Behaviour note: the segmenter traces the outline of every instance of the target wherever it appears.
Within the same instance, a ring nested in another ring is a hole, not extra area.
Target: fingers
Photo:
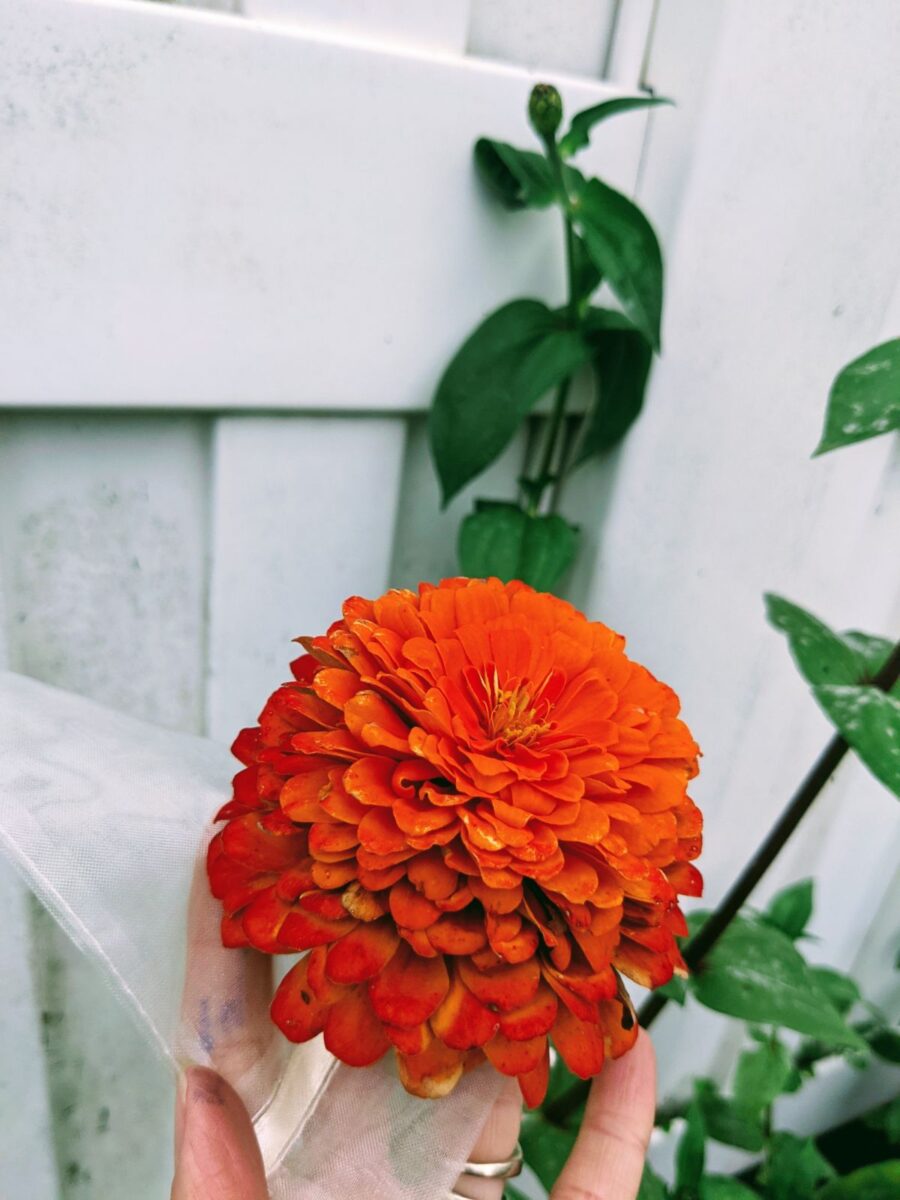
[[[572,1152],[551,1194],[553,1200],[635,1200],[639,1188],[647,1147],[654,1122],[656,1083],[654,1054],[650,1038],[642,1031],[633,1049],[618,1060],[608,1062],[592,1086],[583,1122]]]
[[[172,1200],[269,1200],[262,1160],[249,1116],[234,1090],[217,1074],[205,1068],[193,1067],[182,1078],[176,1120],[176,1168],[171,1194]]]
[[[493,1162],[505,1160],[512,1154],[518,1141],[522,1109],[521,1094],[516,1079],[506,1079],[500,1094],[491,1109],[470,1156],[471,1162]],[[461,1195],[477,1200],[500,1200],[504,1189],[504,1181],[483,1179],[463,1174],[453,1189]]]
[[[233,1084],[241,1082],[240,1092],[252,1109],[266,1096],[273,1083],[277,1067],[277,1046],[269,1011],[272,994],[272,958],[250,950],[227,949],[222,946],[220,932],[221,909],[210,893],[202,855],[195,870],[188,907],[187,954],[185,984],[182,1002],[182,1025],[178,1050],[182,1061],[208,1063]]]

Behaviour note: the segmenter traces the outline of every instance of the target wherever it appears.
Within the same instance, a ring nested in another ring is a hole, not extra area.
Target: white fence
[[[828,732],[762,613],[761,591],[777,589],[837,624],[897,634],[900,506],[896,448],[884,439],[811,463],[829,381],[843,363],[900,326],[900,113],[894,103],[900,12],[890,0],[873,0],[862,23],[851,0],[698,0],[624,3],[345,4],[300,3],[307,24],[291,27],[122,0],[0,0],[2,198],[0,202],[0,542],[7,665],[155,722],[228,739],[284,674],[292,636],[324,628],[345,596],[454,572],[454,529],[473,495],[508,495],[520,465],[520,443],[442,515],[426,452],[423,417],[433,384],[452,347],[488,308],[515,294],[560,295],[560,235],[552,216],[500,214],[479,192],[470,169],[471,142],[482,132],[522,142],[532,67],[557,79],[569,109],[646,81],[680,107],[605,126],[585,165],[639,195],[662,231],[669,266],[663,358],[654,373],[647,411],[622,452],[583,469],[565,501],[589,545],[569,589],[574,601],[628,634],[634,653],[677,687],[706,756],[695,794],[708,820],[704,872],[714,901],[774,817]],[[170,1085],[90,968],[1,868],[0,985],[0,1196],[146,1197],[166,1194]],[[815,872],[820,959],[860,972],[871,995],[896,1005],[888,945],[896,937],[900,832],[894,800],[849,763],[808,818],[767,887]],[[668,1015],[658,1029],[667,1088],[701,1068],[726,1072],[731,1051],[719,1020],[697,1012],[679,1032]],[[797,1120],[825,1122],[849,1105],[855,1082],[841,1078]]]

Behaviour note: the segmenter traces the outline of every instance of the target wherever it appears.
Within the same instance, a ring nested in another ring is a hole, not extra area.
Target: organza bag
[[[486,1067],[473,1071],[442,1101],[422,1101],[408,1095],[398,1083],[390,1056],[373,1068],[355,1069],[334,1062],[319,1040],[291,1048],[266,1018],[269,961],[249,952],[222,949],[218,936],[219,907],[208,894],[202,865],[211,817],[228,795],[235,765],[226,749],[205,739],[165,731],[22,676],[0,672],[0,845],[76,945],[99,961],[144,1033],[174,1070],[193,1062],[218,1069],[236,1088],[253,1116],[274,1200],[331,1200],[364,1195],[369,1200],[445,1200],[500,1088],[500,1077]]]

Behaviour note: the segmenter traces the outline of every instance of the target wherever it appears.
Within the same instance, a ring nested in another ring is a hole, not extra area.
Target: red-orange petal
[[[605,1055],[603,1032],[597,1025],[579,1020],[565,1005],[560,1005],[552,1033],[553,1043],[570,1070],[581,1078],[589,1078],[597,1074],[602,1067]]]
[[[443,957],[423,958],[417,955],[406,945],[401,945],[384,969],[368,986],[375,1011],[383,1022],[408,1028],[420,1024],[431,1017],[449,990],[449,976]]]
[[[446,1045],[458,1050],[467,1050],[484,1044],[497,1031],[499,1020],[498,1015],[492,1012],[473,995],[464,984],[458,972],[453,971],[449,991],[430,1021],[432,1030]]]
[[[549,1032],[555,1022],[558,1006],[557,997],[548,985],[542,982],[535,996],[524,1005],[509,1012],[500,1014],[499,1021],[500,1031],[508,1038],[514,1041],[528,1040]]]
[[[355,984],[371,979],[387,965],[399,945],[400,939],[392,920],[386,917],[373,922],[360,924],[329,948],[326,965],[326,973],[334,982],[344,984]]]
[[[412,1094],[424,1099],[440,1098],[452,1091],[464,1071],[464,1054],[446,1046],[436,1037],[423,1052],[415,1055],[409,1055],[398,1052],[397,1056],[399,1076],[405,1089]]]
[[[303,1043],[323,1031],[328,1008],[317,999],[307,978],[308,959],[304,958],[287,973],[277,988],[271,1007],[272,1019],[290,1041]]]
[[[530,1071],[518,1074],[518,1083],[525,1103],[531,1110],[540,1106],[545,1098],[549,1081],[550,1059],[548,1047],[538,1065]]]
[[[516,1076],[528,1073],[539,1067],[547,1051],[547,1036],[540,1036],[527,1040],[511,1040],[499,1031],[483,1047],[485,1055],[495,1068],[505,1075]]]
[[[499,1012],[508,1012],[525,1004],[533,998],[539,987],[541,976],[540,966],[534,958],[519,964],[481,971],[464,956],[456,962],[463,980],[469,990],[486,1006],[495,1006]]]
[[[329,1009],[324,1026],[324,1040],[326,1048],[340,1060],[352,1066],[366,1066],[378,1061],[389,1047],[390,1043],[381,1022],[374,1012],[365,987],[354,989]]]

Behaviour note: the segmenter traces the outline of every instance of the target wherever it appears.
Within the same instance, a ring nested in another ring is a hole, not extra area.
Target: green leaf
[[[887,640],[856,632],[838,634],[813,615],[782,597],[770,593],[765,596],[768,619],[773,626],[787,635],[791,652],[804,678],[812,685],[859,684],[873,677],[885,662],[893,647]]]
[[[833,1178],[834,1170],[822,1156],[811,1138],[801,1138],[789,1133],[779,1132],[770,1140],[769,1155],[760,1176],[765,1188],[766,1195],[773,1200],[806,1200],[814,1194],[817,1188],[823,1181]]]
[[[706,1133],[700,1102],[695,1099],[691,1104],[687,1113],[685,1130],[680,1139],[675,1153],[675,1195],[678,1200],[695,1200],[699,1193],[700,1180],[704,1170]]]
[[[833,1180],[821,1192],[817,1193],[817,1200],[895,1200],[900,1194],[900,1160],[896,1159],[863,1167],[841,1178]]]
[[[551,591],[569,568],[577,552],[578,530],[558,515],[530,516],[513,504],[477,501],[475,512],[467,516],[461,525],[459,537],[459,559],[462,573],[475,578],[496,575],[504,581],[519,579],[542,591]]]
[[[847,1026],[788,937],[773,927],[737,916],[725,931],[689,982],[698,1001],[711,1009],[752,1022],[783,1026],[840,1045],[863,1050],[865,1045],[861,1038]]]
[[[663,269],[660,247],[654,230],[640,209],[628,198],[597,179],[591,179],[580,186],[570,198],[570,214],[581,234],[590,257],[621,303],[627,315],[644,334],[655,349],[659,350],[663,284]]]
[[[652,1170],[649,1163],[645,1163],[638,1193],[635,1200],[668,1200],[670,1193],[664,1181]]]
[[[900,339],[894,339],[875,347],[846,366],[837,376],[830,391],[823,435],[813,455],[820,455],[837,448],[877,436],[900,427]]]
[[[526,1113],[522,1122],[520,1137],[525,1159],[547,1190],[551,1189],[567,1160],[575,1141],[577,1130],[563,1129],[545,1120],[540,1113]]]
[[[729,1176],[709,1175],[702,1178],[700,1186],[700,1200],[759,1200],[759,1194],[745,1184]]]
[[[558,147],[562,157],[569,157],[589,144],[591,131],[595,125],[619,113],[672,103],[664,98],[646,95],[633,97],[623,97],[605,101],[581,111],[573,117],[568,132],[559,140]]]
[[[590,358],[592,351],[580,334],[565,328],[546,305],[537,300],[521,299],[510,302],[491,314],[469,337],[448,365],[437,389],[430,416],[431,449],[441,483],[445,503],[501,453],[528,412],[546,392],[566,379]]]
[[[713,1082],[707,1079],[695,1079],[694,1084],[695,1094],[700,1105],[705,1127],[708,1137],[723,1144],[737,1147],[752,1152],[757,1152],[763,1148],[765,1137],[761,1119],[757,1114],[745,1111],[734,1102],[721,1094]]]
[[[900,798],[900,700],[873,687],[863,686],[820,686],[813,689],[814,695],[832,722],[875,777]]]
[[[860,998],[860,990],[855,981],[847,975],[827,967],[815,966],[809,968],[819,986],[827,995],[838,1012],[845,1016]]]
[[[874,1053],[884,1060],[896,1064],[900,1064],[900,1031],[894,1028],[886,1026],[879,1026],[866,1036],[866,1040]]]
[[[767,923],[779,929],[793,940],[799,937],[803,933],[812,914],[813,906],[813,879],[805,879],[780,891],[771,901],[762,919]]]
[[[622,439],[642,409],[652,357],[652,350],[644,335],[621,313],[592,307],[586,314],[584,320],[585,335],[594,351],[593,365],[595,388],[594,401],[575,462],[580,463],[610,448]]]
[[[510,210],[548,207],[556,198],[556,186],[550,164],[541,154],[520,150],[508,144],[481,137],[475,144],[474,151],[475,164],[479,175],[490,191]]]
[[[601,281],[601,274],[588,253],[583,239],[576,234],[573,234],[573,290],[576,300],[582,301],[588,298],[596,289]]]
[[[658,993],[673,1001],[683,1007],[687,999],[688,989],[686,980],[682,977],[673,975],[672,979],[665,984],[655,989]]]
[[[783,1091],[791,1076],[793,1065],[791,1055],[783,1044],[776,1040],[769,1040],[756,1048],[742,1053],[738,1062],[733,1090],[735,1102],[739,1109],[759,1117]]]

